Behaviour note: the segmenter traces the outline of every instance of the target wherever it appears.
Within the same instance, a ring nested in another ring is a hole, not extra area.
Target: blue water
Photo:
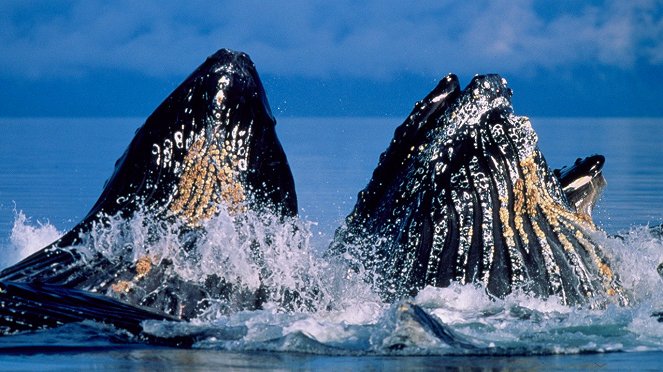
[[[275,348],[251,339],[234,349],[223,342],[198,345],[198,350],[177,350],[111,343],[108,336],[89,336],[100,330],[82,327],[0,339],[0,368],[34,370],[58,369],[163,368],[205,369],[222,366],[236,368],[306,368],[388,369],[478,366],[518,369],[578,368],[620,369],[638,366],[663,368],[663,327],[647,318],[648,307],[663,306],[662,295],[634,310],[612,309],[599,313],[547,309],[551,304],[513,298],[495,304],[478,300],[468,303],[465,298],[474,296],[473,289],[457,288],[450,292],[431,292],[415,300],[466,335],[482,343],[491,339],[528,355],[541,351],[568,354],[559,356],[462,357],[400,356],[381,355],[378,349],[365,346],[373,343],[390,324],[390,308],[350,308],[362,319],[350,319],[348,315],[277,318],[269,314],[247,314],[253,323],[278,328],[281,335],[298,326],[311,339],[350,350],[363,350],[372,356],[352,356],[300,355],[300,351],[325,354],[324,349],[308,349],[295,346]],[[6,266],[72,227],[87,212],[100,193],[117,160],[143,120],[131,118],[113,119],[57,119],[0,119],[0,267]],[[597,153],[606,155],[604,174],[609,183],[595,213],[595,222],[610,234],[626,235],[626,244],[607,238],[608,249],[619,257],[615,265],[624,269],[622,276],[641,298],[649,298],[661,284],[652,266],[663,258],[663,245],[653,241],[637,227],[663,223],[663,170],[660,140],[663,136],[663,119],[531,119],[540,140],[540,146],[550,165],[557,168],[573,162],[575,158]],[[391,118],[282,118],[276,127],[295,177],[301,216],[312,223],[312,250],[323,251],[336,228],[353,207],[358,191],[364,187],[400,120]],[[511,316],[523,300],[525,307],[544,320],[534,323]],[[447,303],[438,303],[425,296],[451,296]],[[470,314],[465,322],[454,318],[460,309]],[[247,319],[229,318],[224,324],[243,324]],[[351,336],[330,335],[337,328]],[[476,315],[489,309],[495,313],[489,317]],[[603,353],[607,351],[624,351],[628,353]],[[273,352],[255,352],[262,348]],[[433,347],[428,352],[439,354]]]

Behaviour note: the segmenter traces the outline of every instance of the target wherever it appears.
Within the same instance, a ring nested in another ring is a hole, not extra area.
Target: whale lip
[[[590,216],[594,207],[607,183],[601,172],[605,163],[605,156],[596,154],[588,157],[576,159],[573,165],[553,170],[560,182],[560,184],[570,204],[574,206],[576,210]]]
[[[264,110],[264,114],[270,121],[275,121],[265,91],[254,63],[247,53],[224,48],[208,56],[205,61],[194,70],[157,108],[152,115],[164,109],[168,110],[173,108],[168,103],[179,95],[185,95],[187,91],[194,90],[199,93],[203,92],[211,98],[216,97],[222,97],[234,100],[225,106],[229,107],[245,103],[250,99],[257,99]],[[224,103],[220,98],[216,103],[220,106]],[[198,107],[199,112],[206,112],[205,108]],[[214,107],[209,107],[210,111],[214,111]],[[176,102],[180,105],[185,102]],[[219,106],[215,108],[221,110]]]
[[[566,188],[575,181],[582,177],[588,176],[593,178],[599,175],[602,171],[605,162],[605,158],[603,155],[596,154],[582,159],[578,157],[572,166],[570,166],[561,168],[554,171],[557,176],[560,180],[562,187]]]
[[[256,69],[248,54],[230,49],[223,48],[208,56],[205,61],[197,70],[204,69],[208,69],[214,72],[218,72],[217,69],[229,66],[233,66],[241,68],[243,69],[238,71],[247,71],[244,69]],[[195,76],[195,73],[190,74]]]

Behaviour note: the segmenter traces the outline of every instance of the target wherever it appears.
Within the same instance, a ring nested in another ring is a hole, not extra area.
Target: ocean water
[[[648,233],[646,226],[663,224],[663,148],[659,147],[663,132],[663,119],[584,119],[532,118],[541,149],[552,167],[570,164],[577,158],[596,153],[606,155],[604,174],[609,184],[593,216],[605,232],[601,237],[617,271],[637,301],[633,307],[591,311],[560,306],[553,300],[544,301],[517,294],[495,301],[473,286],[456,286],[445,289],[427,288],[412,300],[480,350],[468,355],[444,344],[399,317],[398,305],[383,304],[359,282],[347,284],[332,280],[337,273],[320,258],[336,228],[353,207],[358,192],[366,185],[400,118],[282,118],[276,128],[290,163],[296,183],[303,229],[307,234],[296,241],[311,254],[288,258],[283,273],[304,271],[327,286],[335,305],[331,311],[282,313],[268,309],[229,316],[214,316],[175,329],[156,322],[146,328],[155,335],[204,332],[213,335],[195,344],[192,350],[160,348],[136,343],[123,333],[98,324],[79,324],[37,333],[0,338],[0,368],[34,370],[78,369],[229,368],[308,368],[381,369],[464,367],[523,369],[581,368],[586,369],[663,368],[663,325],[649,315],[655,310],[663,310],[663,291],[656,267],[663,259],[663,242]],[[56,239],[80,220],[96,200],[119,157],[143,121],[137,118],[105,119],[19,119],[0,119],[0,267],[5,267]],[[214,231],[225,232],[223,218],[209,226]],[[286,241],[272,252],[278,256],[293,242]],[[396,341],[406,344],[406,348],[391,349]]]

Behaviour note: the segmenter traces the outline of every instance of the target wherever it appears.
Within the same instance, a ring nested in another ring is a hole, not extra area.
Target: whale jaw
[[[554,170],[555,175],[559,178],[561,185],[570,204],[575,208],[577,212],[590,216],[594,207],[607,183],[602,173],[602,169],[606,159],[601,155],[593,155],[582,159],[578,158],[573,165]]]
[[[462,92],[455,75],[448,75],[430,94],[417,104],[408,118],[395,132],[394,139],[383,154],[369,184],[359,194],[357,204],[343,227],[339,228],[329,252],[349,257],[353,265],[361,265],[378,275],[372,280],[385,299],[392,300],[415,294],[426,285],[446,287],[453,282],[482,284],[492,295],[503,296],[517,289],[545,298],[556,295],[562,303],[601,306],[608,300],[626,304],[628,300],[593,235],[596,229],[589,215],[579,212],[570,204],[558,179],[548,166],[537,145],[537,137],[528,118],[515,115],[511,105],[511,92],[504,79],[496,75],[476,76]]]

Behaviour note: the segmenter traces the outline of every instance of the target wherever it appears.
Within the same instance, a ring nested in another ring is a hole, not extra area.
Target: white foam
[[[198,335],[203,329],[208,336],[195,343],[195,347],[240,350],[279,350],[323,353],[432,354],[458,353],[458,349],[443,346],[428,329],[415,321],[405,324],[399,316],[398,305],[385,304],[362,279],[367,273],[350,271],[340,262],[321,256],[311,241],[310,223],[296,219],[283,222],[278,218],[248,214],[239,218],[223,211],[203,225],[205,231],[191,247],[183,250],[177,226],[152,226],[140,213],[130,221],[114,220],[102,229],[93,231],[89,242],[100,252],[112,259],[135,259],[149,253],[158,260],[167,258],[175,262],[176,274],[187,280],[201,282],[212,273],[231,279],[239,278],[247,288],[257,288],[261,283],[280,290],[273,293],[262,310],[237,312],[229,315],[213,307],[200,318],[189,323],[170,324],[151,321],[146,328],[147,332],[157,335]],[[412,301],[456,334],[476,346],[479,353],[523,353],[528,354],[663,350],[663,325],[650,315],[663,309],[663,293],[656,267],[663,259],[663,241],[650,235],[646,228],[638,228],[619,239],[597,234],[614,269],[633,298],[633,306],[625,308],[610,306],[601,310],[565,307],[555,298],[539,299],[517,291],[503,299],[493,298],[480,286],[454,284],[447,288],[425,287]],[[21,213],[17,213],[10,244],[17,252],[15,260],[45,246],[61,234],[50,224],[33,224]],[[279,297],[287,290],[297,291],[317,288],[307,299],[310,306],[283,308]],[[262,252],[258,259],[254,252]]]
[[[35,225],[25,215],[22,211],[16,211],[15,218],[10,237],[10,244],[0,257],[0,269],[7,267],[26,257],[54,241],[62,235],[54,226],[49,223],[44,223],[37,221]]]

